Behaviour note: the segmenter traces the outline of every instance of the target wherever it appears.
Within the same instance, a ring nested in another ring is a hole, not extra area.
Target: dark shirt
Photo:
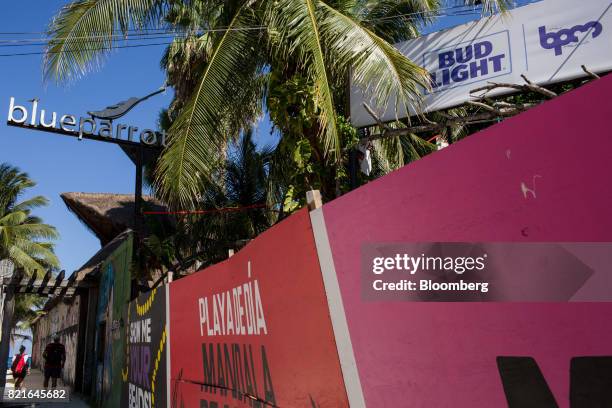
[[[43,354],[43,356],[45,359],[45,368],[62,368],[65,360],[65,348],[63,344],[54,342],[47,345]]]

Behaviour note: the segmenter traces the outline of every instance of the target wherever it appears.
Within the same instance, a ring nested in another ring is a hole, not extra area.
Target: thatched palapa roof
[[[102,247],[106,245],[125,230],[134,228],[134,195],[126,194],[92,193],[71,192],[66,193],[62,193],[61,197],[67,206],[100,240]],[[166,209],[159,201],[152,197],[148,196],[143,196],[143,207],[152,211],[165,211]]]

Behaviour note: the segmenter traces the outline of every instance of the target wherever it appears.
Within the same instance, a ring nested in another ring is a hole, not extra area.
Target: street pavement
[[[32,404],[0,402],[0,406],[5,407],[33,407],[56,408],[89,408],[90,406],[78,395],[70,393],[70,402],[52,402],[36,403]],[[40,370],[33,368],[26,377],[21,389],[43,389],[44,376]],[[7,371],[6,389],[9,390],[14,388],[14,381],[9,371]],[[62,386],[61,380],[58,381],[58,386]]]

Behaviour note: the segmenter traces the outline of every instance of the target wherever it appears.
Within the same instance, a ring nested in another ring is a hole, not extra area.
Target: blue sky
[[[30,98],[40,97],[39,108],[63,114],[86,115],[86,111],[99,109],[132,96],[142,96],[156,89],[164,83],[164,75],[158,65],[164,46],[124,49],[113,52],[102,69],[68,85],[58,86],[52,83],[42,83],[42,56],[0,57],[0,102],[3,118],[0,122],[0,162],[7,162],[27,172],[38,184],[30,193],[47,196],[51,205],[36,211],[46,222],[57,227],[61,236],[55,248],[64,268],[70,273],[88,260],[100,247],[99,241],[65,206],[59,195],[63,192],[94,192],[133,193],[135,168],[118,146],[86,140],[80,142],[72,138],[5,126],[10,96],[15,97],[19,104],[26,104]],[[0,17],[0,40],[38,38],[41,34],[6,34],[11,33],[38,33],[45,30],[50,20],[66,1],[54,0],[19,0],[3,4],[3,11]],[[172,90],[147,101],[122,118],[121,122],[144,128],[155,128],[158,112],[169,104],[172,97]],[[435,30],[469,21],[477,17],[478,13],[461,16],[444,17],[427,31]],[[257,127],[256,142],[264,144],[271,142],[269,122],[265,119]],[[40,47],[0,47],[0,54],[38,51]],[[452,6],[458,2],[448,1]],[[524,0],[518,4],[529,2]]]

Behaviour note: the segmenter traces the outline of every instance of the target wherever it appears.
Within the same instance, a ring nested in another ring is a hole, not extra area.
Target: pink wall
[[[365,242],[435,241],[612,242],[612,103],[612,76],[608,76],[468,138],[325,205],[323,209],[365,401],[370,407],[499,407],[507,405],[495,360],[497,356],[530,356],[535,357],[560,407],[568,407],[570,357],[590,355],[612,355],[611,303],[467,303],[363,302],[360,293],[360,245]],[[526,192],[522,186],[532,189],[534,193]]]

